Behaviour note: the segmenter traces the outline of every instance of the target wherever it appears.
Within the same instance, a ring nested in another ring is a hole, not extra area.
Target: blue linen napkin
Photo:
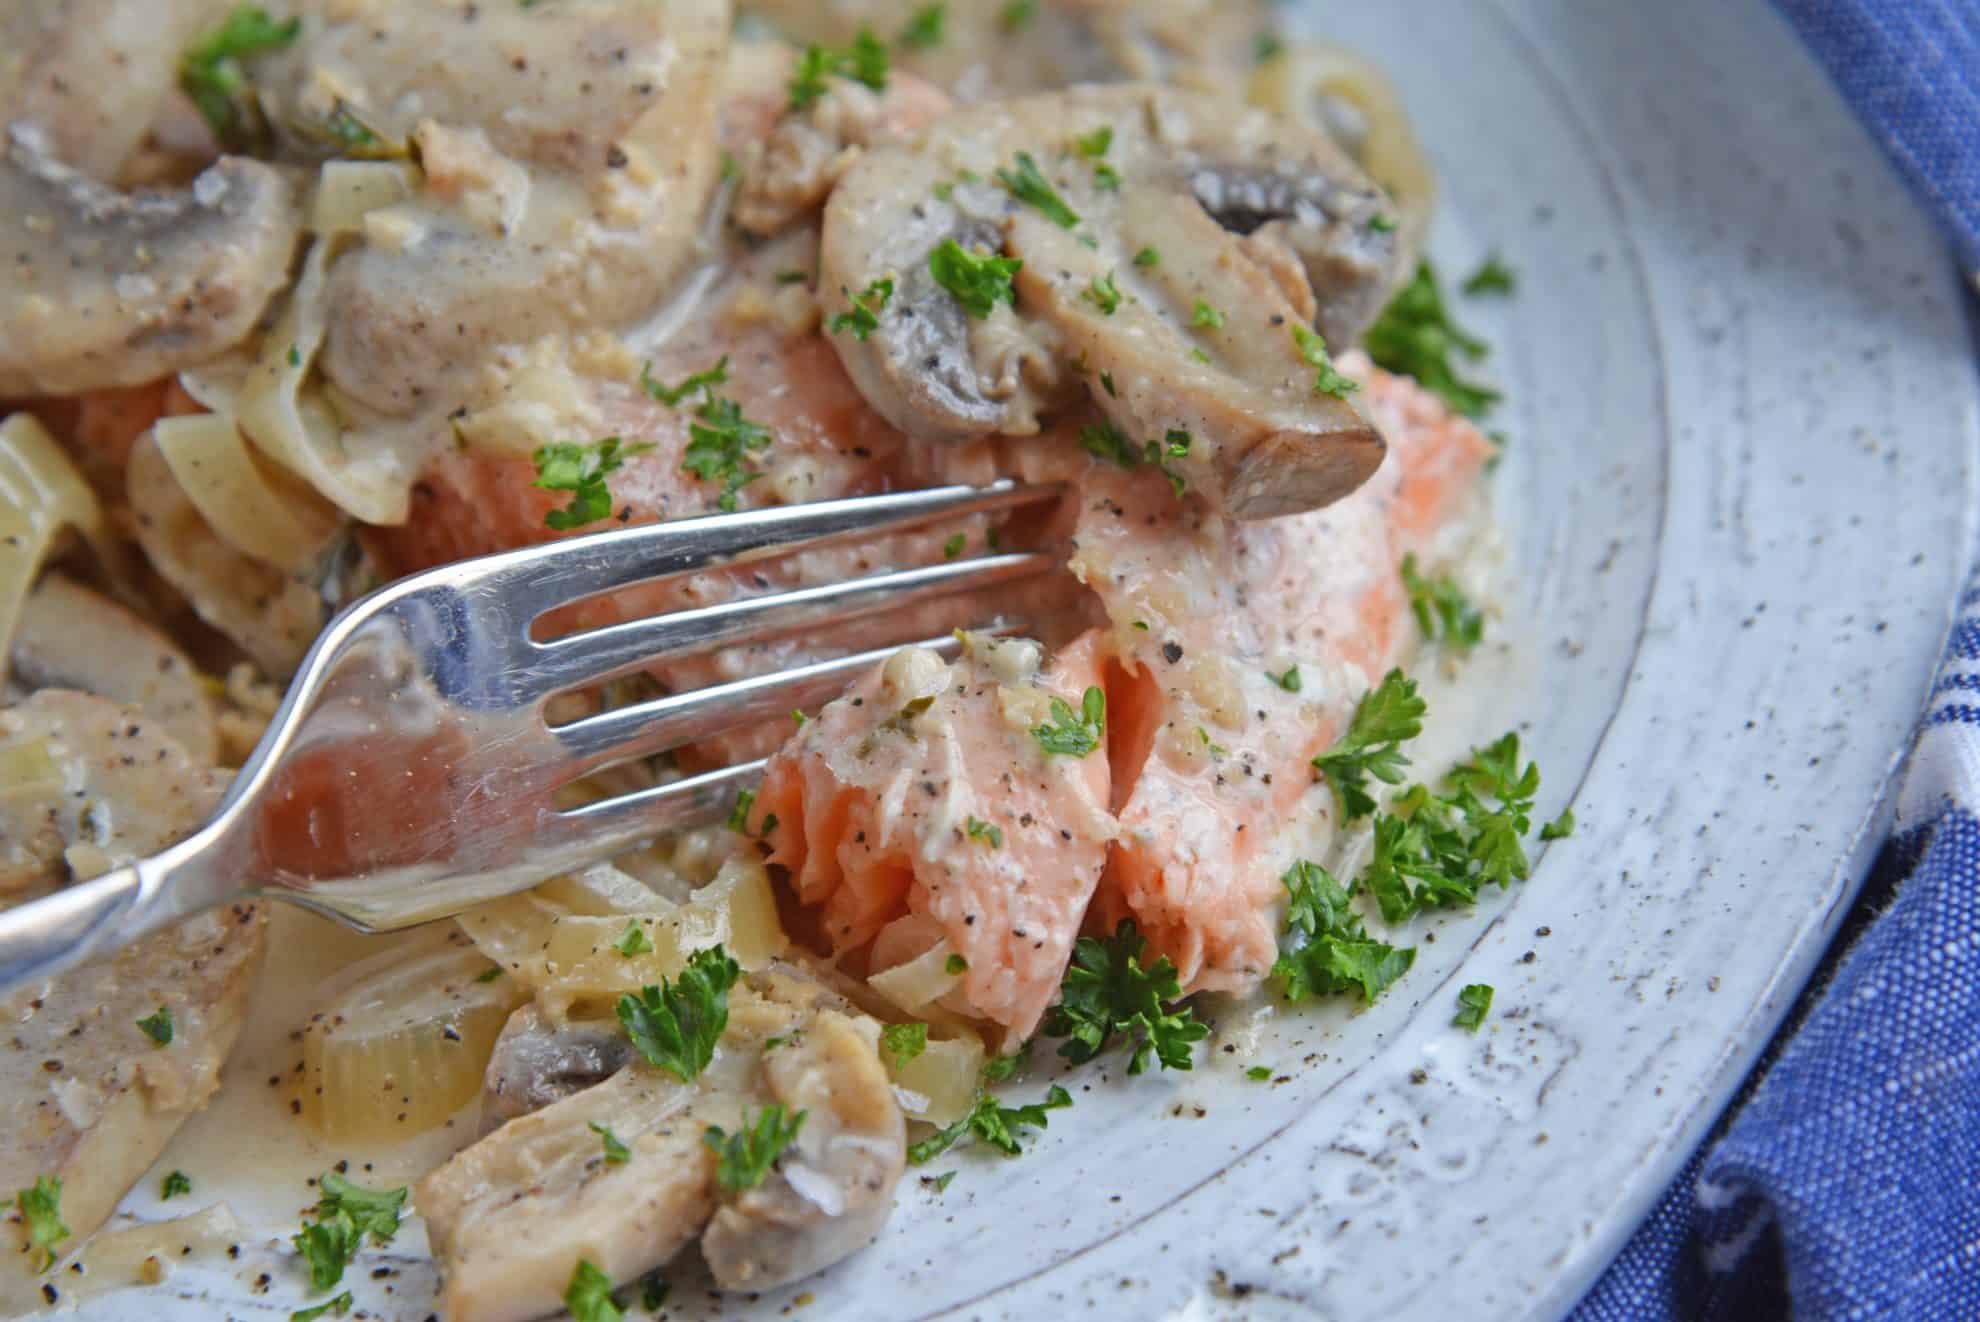
[[[1980,0],[1774,0],[1831,74],[1844,96],[1947,231],[1967,272],[1980,274]]]
[[[1829,965],[1717,1127],[1625,1249],[1572,1314],[1570,1322],[1641,1322],[1645,1320],[1902,1319],[1923,1322],[1980,1318],[1980,814],[1980,574],[1969,585],[1900,795],[1899,829],[1879,859],[1855,918],[1832,949]]]
[[[1897,832],[1880,857],[1861,901],[1807,993],[1715,1129],[1626,1247],[1572,1314],[1570,1322],[1801,1319],[1980,1319],[1980,575],[1978,570],[1966,596],[1901,790]],[[1980,0],[1774,0],[1829,71],[1843,94],[1946,230],[1960,260],[1980,285]]]

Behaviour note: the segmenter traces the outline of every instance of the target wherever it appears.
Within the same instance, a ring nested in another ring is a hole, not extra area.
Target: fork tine
[[[570,755],[569,773],[574,778],[615,762],[647,755],[683,744],[745,721],[771,718],[839,693],[851,679],[882,663],[904,646],[928,648],[950,660],[961,650],[959,639],[951,635],[875,649],[622,707],[553,727],[553,732]],[[1002,633],[1004,626],[995,626],[978,632]]]
[[[685,829],[721,818],[729,810],[738,791],[760,779],[768,759],[760,759],[560,812],[553,816],[546,832],[566,837],[543,842],[550,848],[581,841],[588,858],[603,858],[666,832]]]
[[[624,674],[664,655],[687,655],[786,633],[809,624],[839,623],[884,611],[899,610],[932,598],[990,587],[1054,571],[1061,561],[1043,553],[1015,553],[897,571],[631,621],[532,645],[534,661],[528,673],[514,677],[518,691],[540,696]]]
[[[641,582],[663,578],[736,557],[754,558],[751,553],[782,554],[806,546],[909,529],[932,522],[1050,502],[1061,497],[1059,485],[1024,486],[1001,480],[981,487],[954,486],[706,516],[607,531],[491,556],[477,563],[477,574],[499,591],[523,592],[534,607],[531,614]]]

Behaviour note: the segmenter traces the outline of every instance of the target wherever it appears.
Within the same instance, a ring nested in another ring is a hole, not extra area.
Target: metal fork
[[[365,932],[393,930],[438,918],[615,854],[659,833],[718,818],[765,764],[736,765],[577,807],[559,808],[555,791],[586,774],[836,695],[854,676],[896,650],[892,646],[550,724],[544,709],[554,695],[601,684],[654,662],[885,612],[1043,574],[1062,562],[1043,553],[995,554],[681,611],[539,641],[530,626],[547,611],[621,588],[749,559],[1055,500],[1060,489],[998,483],[831,501],[621,529],[446,565],[384,586],[339,612],[311,648],[262,740],[205,826],[178,845],[0,915],[0,994],[127,943],[191,914],[246,896],[278,896]],[[921,643],[952,654],[953,637]]]

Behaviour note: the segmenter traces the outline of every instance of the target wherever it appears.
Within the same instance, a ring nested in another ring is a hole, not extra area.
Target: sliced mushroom
[[[264,920],[254,906],[243,905],[195,918],[112,955],[0,999],[0,1019],[9,1025],[0,1050],[0,1189],[28,1188],[41,1175],[62,1180],[60,1213],[71,1234],[56,1250],[67,1254],[98,1227],[183,1122],[210,1097],[241,1026],[263,943]],[[195,828],[218,796],[221,782],[140,712],[91,695],[46,689],[0,716],[0,907],[36,896],[164,847]],[[22,1225],[0,1219],[0,1313],[42,1305]],[[171,1016],[171,1042],[161,1045],[136,1025],[163,1008]]]
[[[94,179],[113,183],[158,120],[164,105],[176,96],[177,54],[229,8],[226,0],[11,0],[0,8],[0,126],[18,120],[35,120],[49,132],[55,155]]]
[[[1127,83],[987,105],[951,114],[914,142],[871,150],[843,177],[825,211],[820,285],[853,290],[890,278],[896,287],[868,340],[837,334],[832,341],[862,393],[898,427],[931,441],[1034,431],[1069,377],[1079,379],[1115,428],[1109,448],[1122,463],[1157,462],[1241,519],[1269,517],[1321,506],[1356,488],[1382,461],[1382,440],[1327,369],[1325,344],[1345,345],[1378,310],[1407,258],[1387,221],[1388,200],[1322,132],[1223,98]],[[930,255],[948,241],[1021,260],[1014,303],[977,317],[930,275]],[[990,180],[1017,178],[1021,157],[1041,174],[1063,209],[1043,207]]]
[[[92,693],[140,709],[198,763],[211,766],[218,756],[218,736],[212,702],[196,669],[174,642],[133,612],[57,573],[43,577],[26,601],[11,644],[12,673],[29,689],[62,688]]]
[[[625,1032],[615,1020],[575,1020],[558,1023],[532,1003],[514,1012],[498,1037],[485,1074],[483,1096],[491,1116],[502,1121],[533,1113],[613,1077],[632,1062],[633,1052]]]
[[[724,0],[611,0],[582,4],[405,4],[395,0],[309,5],[297,41],[256,61],[253,71],[261,104],[287,155],[321,160],[325,146],[361,136],[366,151],[414,154],[421,165],[413,196],[371,212],[332,265],[327,287],[329,332],[320,360],[326,378],[349,398],[387,417],[409,417],[449,395],[449,372],[481,368],[490,347],[564,330],[622,328],[655,309],[675,275],[692,260],[721,166],[714,118],[729,17]]]
[[[415,1195],[443,1270],[445,1312],[457,1322],[520,1322],[554,1312],[580,1259],[624,1283],[666,1262],[698,1236],[721,1285],[762,1289],[836,1261],[870,1242],[883,1222],[905,1161],[905,1123],[875,1048],[878,1025],[835,1008],[841,1003],[818,984],[779,970],[750,975],[731,992],[730,1025],[710,1067],[690,1085],[640,1063],[503,1126],[423,1179]],[[798,1136],[760,1187],[735,1195],[722,1192],[704,1135],[711,1124],[730,1132],[771,1102],[807,1112]],[[595,1124],[609,1130],[630,1149],[627,1162],[608,1163]]]
[[[286,284],[298,230],[288,184],[279,172],[258,162],[227,157],[204,172],[185,191],[119,193],[56,158],[45,129],[28,120],[5,127],[0,162],[0,265],[8,274],[0,293],[0,395],[71,394],[150,381],[211,358],[244,339],[273,293]]]

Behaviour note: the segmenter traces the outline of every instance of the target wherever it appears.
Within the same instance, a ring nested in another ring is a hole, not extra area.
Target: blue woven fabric
[[[1945,227],[1968,271],[1980,271],[1980,0],[1775,0],[1828,70],[1851,105]]]
[[[1980,584],[1969,588],[1901,794],[1899,821],[1906,827],[1887,847],[1872,876],[1853,940],[1846,931],[1826,977],[1774,1044],[1744,1092],[1638,1233],[1572,1315],[1572,1322],[1642,1322],[1647,1319],[1902,1319],[1923,1322],[1980,1318]]]

